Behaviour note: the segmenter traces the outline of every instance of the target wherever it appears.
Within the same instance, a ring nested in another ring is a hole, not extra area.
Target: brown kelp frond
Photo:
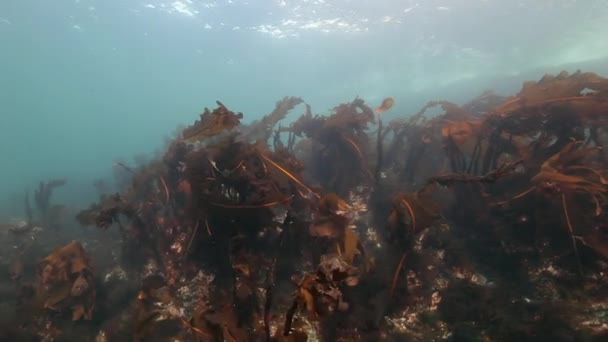
[[[451,102],[447,101],[428,101],[416,114],[409,118],[407,123],[412,124],[420,124],[427,120],[424,116],[427,110],[436,107],[441,107],[444,112],[440,117],[445,120],[456,121],[470,120],[475,118],[471,114],[457,105]]]
[[[582,235],[581,240],[586,243],[585,236],[593,236],[588,229],[581,227],[576,232],[567,204],[568,200],[579,199],[576,207],[580,210],[586,206],[582,198],[577,196],[581,194],[588,196],[587,200],[591,202],[593,209],[589,208],[594,214],[588,217],[600,217],[603,212],[602,208],[607,205],[608,187],[603,176],[604,170],[597,170],[585,165],[585,160],[589,160],[594,153],[601,150],[599,146],[585,147],[581,141],[572,140],[561,148],[561,150],[548,158],[543,162],[538,173],[531,177],[530,182],[534,185],[527,190],[506,201],[499,202],[496,204],[504,204],[513,200],[522,198],[534,190],[539,190],[551,198],[559,196],[561,208],[566,226],[572,242],[579,273],[582,273],[582,265],[576,241],[577,234]],[[601,244],[596,244],[592,242],[589,246],[600,251],[604,249]]]
[[[303,188],[311,194],[318,198],[319,198],[319,195],[307,186],[303,184],[300,180],[285,168],[278,164],[268,157],[262,154],[260,154],[261,158],[268,162],[278,170],[280,171],[290,179]]]
[[[308,192],[315,194],[313,190],[302,182],[298,174],[301,170],[301,163],[284,150],[273,152],[268,150],[263,143],[252,144],[237,141],[236,137],[228,137],[223,140],[206,148],[191,152],[186,158],[186,178],[191,187],[195,206],[200,210],[206,211],[209,206],[227,209],[257,209],[268,208],[289,202],[297,193],[291,184],[301,188]]]
[[[436,222],[440,217],[439,209],[435,203],[429,198],[427,193],[419,192],[420,193],[399,194],[394,198],[393,205],[387,221],[387,228],[392,240],[409,245],[418,234]]]
[[[318,266],[316,272],[309,272],[296,279],[297,285],[297,289],[293,296],[294,298],[292,307],[286,316],[284,336],[290,333],[289,328],[292,325],[293,315],[298,308],[305,313],[310,320],[318,320],[334,312],[344,312],[348,311],[350,306],[347,298],[343,292],[346,287],[351,287],[357,285],[359,281],[359,275],[356,269],[345,263],[341,258],[334,256],[328,256]]]
[[[310,138],[316,135],[319,130],[323,127],[327,119],[328,118],[318,115],[313,115],[310,109],[310,106],[307,105],[307,112],[299,117],[296,121],[291,124],[290,127],[285,129],[291,131],[297,136],[305,136]]]
[[[608,187],[603,181],[603,177],[597,177],[599,171],[584,175],[580,175],[581,165],[573,165],[582,162],[583,158],[587,157],[592,153],[602,149],[599,147],[583,147],[580,142],[572,141],[563,147],[562,150],[549,158],[543,163],[538,174],[531,179],[533,183],[541,185],[554,186],[563,191],[569,192],[576,191],[585,192],[594,195],[599,195],[604,196],[608,194]]]
[[[200,120],[198,120],[192,125],[184,129],[182,133],[183,139],[187,141],[199,141],[218,134],[225,130],[229,130],[239,125],[240,121],[243,117],[242,113],[236,113],[227,109],[221,102],[217,101],[218,107],[211,112],[207,107],[200,116]]]
[[[87,209],[80,212],[76,217],[79,223],[84,226],[89,226],[93,225],[103,229],[108,229],[112,224],[117,223],[121,214],[125,214],[127,216],[131,216],[134,212],[119,194],[108,196],[102,196],[99,203],[94,203]]]
[[[480,95],[462,106],[464,110],[474,115],[479,116],[488,113],[499,105],[504,103],[507,98],[503,96],[497,94],[492,90],[486,90]]]
[[[367,184],[371,179],[369,166],[367,162],[371,151],[370,144],[367,134],[368,124],[374,122],[374,111],[361,99],[357,98],[351,102],[342,104],[334,108],[333,113],[327,117],[312,114],[308,112],[290,126],[289,131],[298,136],[305,136],[312,141],[301,140],[301,144],[306,144],[309,149],[302,158],[308,166],[306,174],[310,179],[319,182],[321,186],[341,195],[346,195],[348,190],[353,188],[360,184]]]
[[[75,321],[80,319],[91,320],[95,306],[95,286],[93,270],[90,264],[90,258],[86,253],[82,245],[76,240],[62,247],[56,249],[38,264],[37,291],[37,296],[43,300],[43,308],[60,313],[67,311],[71,312],[71,319]]]
[[[599,76],[593,73],[583,73],[579,71],[573,74],[563,71],[559,74],[554,76],[547,74],[538,82],[532,81],[525,82],[517,95],[494,110],[502,115],[508,115],[522,108],[546,105],[551,103],[593,100],[597,97],[601,97],[605,98],[608,94],[608,79]],[[583,93],[587,89],[592,91],[591,95]]]
[[[374,121],[374,117],[373,110],[368,106],[365,103],[362,99],[357,98],[350,103],[341,104],[334,108],[334,114],[328,117],[327,121],[325,123],[325,127],[330,128],[336,128],[342,130],[361,132],[367,128],[367,124]]]
[[[463,174],[448,174],[436,176],[428,178],[426,184],[418,191],[425,191],[427,187],[436,184],[443,186],[452,186],[459,183],[494,183],[498,180],[514,172],[518,166],[522,164],[522,159],[513,163],[506,163],[484,175],[480,176],[474,176]]]
[[[300,104],[304,102],[300,97],[285,97],[277,102],[273,111],[258,121],[255,121],[249,125],[242,128],[242,137],[243,141],[261,141],[266,142],[271,137],[273,128],[275,127],[277,123],[285,118],[290,111]]]
[[[565,194],[562,193],[560,197],[561,197],[561,202],[564,215],[570,236],[572,241],[573,249],[577,263],[580,275],[581,273],[582,275],[582,267],[579,253],[577,245],[577,242],[574,235],[574,230],[571,223],[570,216],[568,212],[567,202]]]
[[[407,253],[403,253],[403,254],[400,260],[395,269],[392,279],[390,289],[390,297],[392,298],[397,285],[398,280],[406,258]]]
[[[347,215],[350,212],[351,208],[345,201],[333,193],[329,193],[320,198],[317,210],[314,216],[312,224],[310,226],[309,231],[312,236],[323,237],[327,237],[341,239],[345,236],[348,225],[350,220]]]

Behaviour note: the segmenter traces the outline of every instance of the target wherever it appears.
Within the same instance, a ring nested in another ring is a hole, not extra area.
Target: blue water
[[[604,0],[568,1],[495,1],[319,0],[142,1],[136,0],[1,0],[0,9],[0,218],[21,215],[22,191],[33,188],[40,180],[67,178],[69,183],[56,194],[75,207],[85,204],[95,196],[93,180],[112,177],[112,162],[122,160],[131,163],[136,155],[152,155],[163,148],[166,138],[174,135],[178,126],[191,123],[205,106],[213,106],[219,99],[231,109],[244,112],[248,122],[271,111],[276,101],[286,95],[301,96],[316,112],[325,113],[335,105],[360,95],[374,106],[387,95],[397,99],[392,116],[412,114],[428,100],[447,99],[461,104],[490,87],[506,95],[516,92],[523,80],[536,79],[546,72],[581,69],[608,74],[608,2]]]

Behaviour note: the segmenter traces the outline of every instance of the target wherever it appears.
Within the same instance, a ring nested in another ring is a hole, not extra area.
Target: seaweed
[[[258,141],[267,142],[273,133],[272,130],[278,122],[284,119],[288,113],[290,111],[298,105],[304,102],[300,97],[285,97],[277,102],[273,111],[263,117],[259,120],[252,123],[248,126],[242,129],[242,138],[246,141]],[[280,133],[280,130],[276,131]]]
[[[192,340],[277,341],[329,340],[440,339],[447,336],[501,340],[520,337],[529,332],[536,337],[570,335],[577,338],[593,332],[582,320],[587,314],[577,299],[601,301],[606,292],[600,280],[608,254],[608,230],[605,224],[608,175],[603,147],[606,142],[607,79],[591,73],[563,73],[524,83],[520,93],[508,98],[489,91],[465,104],[432,100],[411,116],[402,115],[387,124],[359,97],[324,114],[317,113],[299,97],[283,97],[269,114],[249,125],[241,124],[244,114],[235,112],[219,101],[214,110],[206,109],[192,125],[184,128],[157,158],[139,161],[135,167],[120,162],[114,165],[120,183],[119,193],[105,194],[76,217],[81,225],[95,226],[123,251],[120,264],[139,290],[119,312],[108,311],[137,341],[156,337]],[[92,269],[81,245],[71,245],[69,258],[88,261],[62,263],[59,249],[41,263],[39,286],[53,289],[44,296],[48,308],[72,314],[75,319],[92,317],[90,294],[109,285],[94,282]],[[49,200],[56,183],[41,184],[36,194],[36,207],[52,213]],[[284,123],[289,112],[305,103],[305,112],[291,123]],[[27,279],[27,267],[14,266],[14,279]],[[557,321],[564,328],[553,334],[545,328]],[[67,264],[84,264],[80,273],[70,270]]]
[[[90,265],[90,259],[79,242],[75,241],[55,250],[41,261],[38,266],[38,275],[37,294],[43,301],[45,309],[62,312],[67,310],[71,312],[72,320],[92,319],[95,303],[95,292],[92,269]]]
[[[293,123],[290,129],[296,136],[305,136],[312,139],[311,151],[307,154],[310,159],[307,164],[313,166],[308,171],[311,178],[317,180],[323,188],[331,189],[339,195],[345,196],[348,190],[362,184],[369,183],[373,178],[368,163],[369,141],[366,132],[368,128],[368,124],[374,121],[373,111],[361,98],[357,98],[350,103],[341,104],[334,109],[334,113],[328,117],[314,116],[308,112]]]
[[[217,101],[218,106],[215,110],[211,111],[206,107],[204,111],[200,116],[200,120],[198,120],[192,125],[184,129],[182,133],[183,140],[191,141],[198,141],[218,134],[226,130],[230,130],[238,125],[243,117],[243,113],[235,113],[228,110],[221,102]]]

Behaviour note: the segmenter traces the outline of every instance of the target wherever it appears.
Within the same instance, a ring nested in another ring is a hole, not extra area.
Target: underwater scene
[[[90,342],[265,341],[608,341],[608,153],[608,0],[1,0],[0,13],[0,341]]]

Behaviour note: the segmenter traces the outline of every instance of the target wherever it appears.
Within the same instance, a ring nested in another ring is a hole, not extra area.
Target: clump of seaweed
[[[359,281],[357,269],[353,268],[343,259],[337,256],[330,256],[321,261],[316,272],[307,273],[296,279],[297,289],[294,294],[294,300],[286,315],[286,320],[284,327],[283,336],[289,336],[291,333],[292,322],[295,314],[299,308],[307,314],[310,320],[317,320],[321,316],[330,314],[334,312],[345,312],[349,310],[349,304],[343,292],[343,287],[353,286],[357,285]]]
[[[136,168],[118,164],[129,177],[119,193],[106,195],[76,216],[80,224],[98,226],[104,235],[113,236],[111,227],[118,227],[117,239],[122,248],[121,269],[137,284],[119,314],[106,320],[100,333],[118,336],[117,330],[138,341],[158,337],[178,339],[248,341],[364,340],[412,338],[416,340],[458,338],[515,339],[527,333],[548,338],[601,334],[586,324],[590,313],[575,301],[588,298],[604,304],[605,288],[601,282],[608,254],[606,161],[603,148],[607,139],[604,114],[608,108],[608,80],[592,73],[561,74],[525,83],[519,93],[509,99],[488,91],[463,106],[445,101],[431,101],[415,114],[385,124],[361,98],[339,105],[328,115],[315,114],[307,103],[304,114],[290,124],[277,126],[303,99],[285,96],[266,117],[247,125],[240,123],[244,116],[218,101],[215,110],[206,109],[194,124],[183,129],[159,158],[140,163]],[[74,243],[54,252],[41,263],[39,277],[47,308],[72,313],[74,319],[91,318],[95,296],[108,284],[98,287],[81,244]],[[49,209],[51,185],[42,185],[36,193],[36,207]],[[547,328],[552,323],[565,327],[557,332]],[[134,329],[110,329],[120,324]]]
[[[90,263],[90,259],[79,242],[75,241],[58,248],[40,262],[38,268],[37,296],[43,300],[43,308],[60,312],[69,311],[73,321],[83,319],[92,320],[95,303],[95,287],[93,279],[93,271]]]
[[[328,117],[315,116],[309,111],[294,123],[289,129],[296,136],[304,136],[311,139],[305,159],[310,168],[308,169],[309,177],[319,183],[323,188],[330,189],[341,196],[346,196],[349,190],[364,184],[369,184],[372,177],[368,163],[369,141],[367,134],[368,124],[374,121],[373,110],[358,98],[349,103],[342,104],[334,108],[334,113]]]
[[[577,271],[587,278],[600,258],[605,258],[606,230],[601,223],[605,207],[604,199],[606,190],[602,139],[604,122],[600,113],[605,112],[606,101],[605,92],[608,80],[591,73],[563,73],[556,76],[548,75],[538,82],[526,82],[517,96],[503,100],[489,93],[462,107],[442,101],[430,102],[418,113],[407,120],[398,120],[391,123],[377,139],[378,144],[388,143],[381,171],[386,177],[377,177],[377,189],[385,192],[387,187],[408,180],[412,186],[420,183],[417,195],[448,186],[452,189],[448,196],[442,189],[430,202],[444,206],[442,213],[455,224],[452,234],[456,237],[462,235],[470,255],[486,267],[506,262],[513,264],[502,268],[524,270],[540,260],[558,262],[564,269],[562,277],[569,271]],[[423,214],[425,206],[415,206],[416,195],[398,197],[387,222],[389,237],[406,250],[400,258],[395,256],[393,264],[398,264],[391,289],[395,289],[400,270],[409,262],[407,269],[422,273],[410,256],[416,253],[415,233],[418,222],[429,225]],[[439,105],[445,112],[430,119],[424,119],[425,110]],[[415,170],[424,170],[427,179],[417,178]],[[475,254],[488,253],[486,248],[494,248],[490,258]],[[431,150],[444,151],[442,159],[435,153],[424,153]],[[407,154],[406,163],[392,156]],[[570,252],[564,242],[563,236],[569,236]],[[503,195],[519,188],[510,199]],[[523,227],[531,227],[526,237]],[[590,249],[597,257],[589,257]],[[537,251],[535,255],[530,253],[530,248]],[[372,207],[375,212],[382,208]]]
[[[251,125],[243,128],[242,136],[243,140],[250,141],[254,141],[267,142],[273,134],[273,129],[277,124],[277,123],[285,118],[290,111],[300,104],[304,102],[300,97],[285,97],[276,103],[275,108],[272,112],[268,114],[258,121],[253,122]],[[277,143],[282,143],[280,139],[275,139],[275,148],[277,148]],[[280,133],[280,130],[276,131]]]
[[[229,130],[239,125],[240,121],[243,117],[243,113],[235,113],[228,110],[221,102],[217,101],[218,108],[212,111],[207,108],[204,111],[200,116],[200,120],[198,120],[192,125],[184,129],[182,133],[183,140],[191,141],[199,141],[215,135],[227,130]]]

